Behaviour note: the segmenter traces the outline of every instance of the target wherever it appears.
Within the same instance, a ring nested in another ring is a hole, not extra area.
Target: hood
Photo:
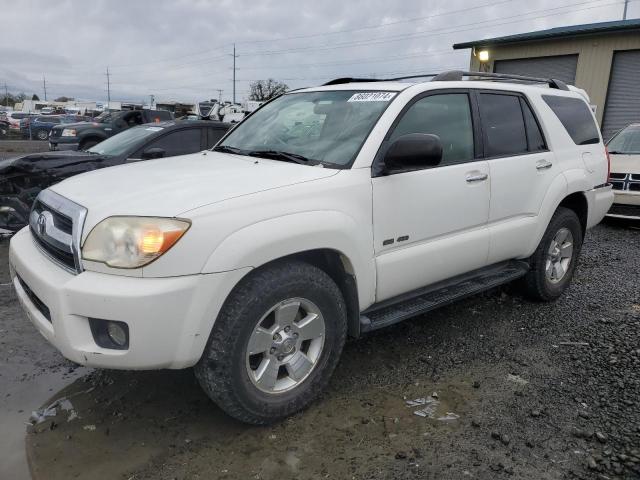
[[[82,164],[80,171],[86,171],[92,169],[87,162],[91,162],[97,165],[104,162],[111,157],[101,155],[91,154],[81,151],[63,151],[59,152],[45,152],[16,157],[0,161],[0,178],[6,178],[7,175],[18,173],[29,174],[46,172],[54,177],[65,168],[72,168],[77,165]]]
[[[88,122],[84,121],[86,122],[77,122],[73,123],[59,124],[54,126],[53,129],[60,130],[67,128],[76,128],[76,129],[85,127],[89,126],[93,126],[94,122]]]
[[[89,209],[87,223],[91,224],[113,215],[163,216],[173,217],[202,206],[246,195],[299,183],[311,181],[335,175],[340,170],[295,164],[285,162],[207,151],[200,153],[123,165],[73,177],[52,187],[53,191]]]
[[[629,173],[640,174],[640,154],[610,154],[611,164],[611,172],[616,173]]]

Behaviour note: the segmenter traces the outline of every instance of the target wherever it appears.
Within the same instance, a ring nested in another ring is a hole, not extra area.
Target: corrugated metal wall
[[[547,78],[554,78],[569,84],[575,84],[576,71],[578,60],[578,54],[570,55],[551,56],[509,60],[496,60],[494,63],[494,71],[498,73],[505,73]]]
[[[602,133],[605,140],[609,139],[619,130],[631,123],[640,122],[640,50],[632,50],[628,51],[620,51],[614,53],[609,86],[602,125]]]

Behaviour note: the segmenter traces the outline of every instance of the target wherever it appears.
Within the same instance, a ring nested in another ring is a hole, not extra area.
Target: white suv
[[[123,369],[185,368],[193,366],[204,391],[224,410],[242,421],[261,424],[280,419],[308,405],[324,388],[339,359],[346,338],[386,326],[503,283],[518,280],[526,296],[550,302],[562,294],[571,280],[586,230],[599,222],[613,203],[604,144],[585,96],[555,81],[493,75],[486,80],[461,72],[448,72],[423,83],[340,79],[320,87],[292,91],[264,105],[227,134],[213,151],[110,168],[73,177],[41,192],[33,207],[29,226],[12,237],[9,256],[13,283],[27,315],[45,337],[72,361],[89,366]]]

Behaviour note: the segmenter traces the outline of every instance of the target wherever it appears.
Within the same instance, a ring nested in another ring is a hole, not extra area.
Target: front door
[[[477,118],[473,111],[469,92],[462,90],[439,91],[433,91],[420,95],[410,103],[385,139],[385,145],[389,145],[400,136],[411,133],[426,133],[438,135],[443,143],[443,159],[439,166],[417,171],[410,171],[373,178],[373,206],[374,246],[377,274],[376,302],[485,266],[487,262],[489,243],[487,224],[489,212],[490,187],[488,162],[482,159],[474,129]]]

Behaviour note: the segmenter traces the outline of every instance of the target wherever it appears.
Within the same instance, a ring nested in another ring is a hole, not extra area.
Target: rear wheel
[[[531,269],[523,279],[522,284],[525,295],[535,300],[550,301],[557,299],[568,286],[575,270],[578,256],[581,249],[583,238],[581,224],[575,212],[563,207],[559,207],[553,216],[538,247],[530,260]]]
[[[274,422],[301,410],[311,403],[327,384],[340,356],[346,337],[346,307],[339,288],[325,272],[315,266],[299,261],[281,262],[257,271],[248,277],[231,293],[217,319],[202,357],[195,369],[196,376],[205,392],[228,414],[244,422],[256,424],[264,424]]]

